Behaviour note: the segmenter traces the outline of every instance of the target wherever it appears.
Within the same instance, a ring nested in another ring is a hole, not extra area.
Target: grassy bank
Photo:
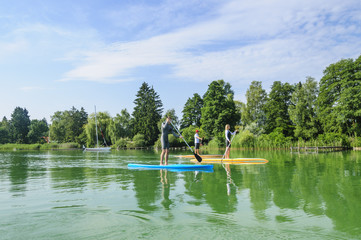
[[[47,144],[1,144],[0,146],[0,150],[46,150],[59,149],[57,150],[64,149],[80,149],[81,147],[79,144],[75,143],[51,143]]]

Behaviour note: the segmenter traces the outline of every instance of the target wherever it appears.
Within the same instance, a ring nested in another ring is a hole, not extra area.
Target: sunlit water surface
[[[126,150],[107,153],[85,153],[81,151],[30,151],[0,152],[0,239],[254,239],[361,239],[361,152],[341,152],[310,154],[299,154],[286,151],[231,151],[231,157],[253,157],[266,158],[270,162],[263,165],[230,165],[214,164],[214,172],[174,172],[163,170],[131,170],[127,168],[127,163],[159,164],[159,152],[135,150]],[[169,162],[173,164],[178,163],[191,163],[186,159],[178,159],[173,155],[190,153],[186,151],[172,151]],[[209,153],[222,154],[222,150]]]

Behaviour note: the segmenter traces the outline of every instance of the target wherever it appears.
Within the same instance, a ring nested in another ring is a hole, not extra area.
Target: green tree
[[[275,81],[272,86],[270,92],[268,96],[268,100],[264,106],[266,119],[265,126],[265,131],[267,135],[277,128],[282,129],[283,134],[287,137],[288,136],[293,136],[293,130],[294,128],[289,116],[288,109],[290,105],[291,101],[292,94],[294,90],[293,86],[287,83],[282,84],[280,81]]]
[[[245,108],[245,104],[243,102],[239,101],[234,100],[236,101],[234,101],[235,104],[236,112],[238,116],[239,120],[236,124],[239,125],[243,125],[242,120],[241,122],[242,116],[242,112]]]
[[[111,139],[112,143],[114,143],[121,138],[130,138],[131,136],[132,129],[131,122],[131,117],[127,110],[128,109],[121,109],[121,114],[117,114],[113,119],[110,124],[109,129],[109,133],[108,133]]]
[[[201,127],[204,131],[205,137],[208,139],[215,136],[220,138],[223,136],[225,125],[229,124],[233,126],[239,121],[239,117],[237,113],[235,108],[235,104],[233,100],[233,94],[230,88],[230,83],[225,83],[222,79],[217,81],[213,81],[209,86],[207,91],[204,95],[203,99],[203,103],[201,123]]]
[[[351,134],[355,133],[358,135],[360,134],[361,108],[361,60],[361,56],[355,61],[352,59],[343,59],[336,63],[329,65],[324,71],[324,75],[320,81],[320,92],[317,100],[319,112],[319,118],[325,133],[330,132],[345,134]]]
[[[112,120],[111,116],[106,112],[97,112],[97,119],[98,131],[97,129],[98,135],[98,139],[99,145],[109,145],[113,142],[111,142],[111,138],[109,134],[109,130]],[[84,127],[85,130],[87,146],[92,147],[96,145],[96,132],[95,117],[95,113],[93,113],[89,115],[87,123]]]
[[[183,114],[180,127],[181,129],[186,128],[192,125],[196,126],[200,126],[201,112],[201,110],[203,106],[203,100],[199,94],[195,93],[192,98],[188,98],[188,99],[182,111]]]
[[[46,119],[45,118],[41,120],[35,120],[37,119],[31,120],[30,128],[28,135],[29,143],[43,143],[44,141],[45,140],[41,137],[47,137],[49,129]]]
[[[28,114],[28,111],[24,108],[16,107],[14,111],[11,116],[10,125],[10,132],[12,136],[11,136],[14,141],[14,142],[21,143],[27,143],[28,141],[27,136],[29,131],[30,123],[30,118]]]
[[[307,140],[317,137],[319,125],[317,120],[316,111],[316,101],[318,94],[318,84],[313,77],[307,77],[305,84],[300,83],[296,85],[295,90],[292,95],[291,104],[288,111],[291,119],[295,126],[294,135],[297,138],[301,138]]]
[[[246,93],[246,96],[247,102],[244,107],[242,111],[242,123],[246,126],[254,122],[255,122],[258,128],[262,128],[265,123],[265,118],[266,120],[264,109],[265,105],[267,101],[267,95],[266,91],[262,88],[262,86],[261,82],[257,81],[252,81],[252,82],[249,88]]]
[[[51,116],[52,123],[50,129],[50,133],[52,140],[59,142],[75,142],[82,143],[81,139],[84,129],[84,125],[87,123],[88,115],[82,107],[80,111],[73,107],[70,109],[72,110],[60,111],[55,112],[53,116]]]
[[[11,142],[10,133],[10,124],[6,117],[4,115],[2,122],[0,122],[0,144],[10,143]]]
[[[133,135],[140,134],[144,134],[145,144],[148,146],[153,145],[157,139],[159,134],[159,129],[157,125],[161,117],[163,109],[162,107],[163,105],[158,95],[152,87],[150,88],[147,83],[144,82],[137,93],[136,98],[134,101],[135,105],[133,113]]]

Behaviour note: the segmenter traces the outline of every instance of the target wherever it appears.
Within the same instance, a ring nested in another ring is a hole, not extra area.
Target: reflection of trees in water
[[[149,211],[155,211],[158,207],[155,203],[158,198],[160,193],[159,190],[159,172],[157,171],[132,171],[133,175],[133,180],[135,195],[138,201],[138,206],[144,210]]]
[[[361,185],[361,178],[360,163],[361,157],[360,153],[341,152],[339,153],[317,154],[292,155],[288,158],[274,159],[267,169],[267,181],[270,183],[266,191],[272,191],[274,204],[281,209],[300,209],[309,215],[317,216],[321,216],[325,215],[331,219],[334,225],[335,229],[353,234],[360,234],[361,224],[359,220],[361,213],[361,193],[360,189]]]
[[[29,160],[26,156],[26,155],[14,153],[9,156],[8,161],[9,166],[10,164],[9,171],[9,179],[12,185],[10,191],[14,193],[14,196],[21,196],[25,195],[26,189],[26,185],[28,177],[29,165]]]
[[[204,187],[205,197],[204,197],[206,201],[216,212],[221,213],[226,213],[235,212],[237,209],[237,191],[232,191],[236,185],[236,180],[234,180],[235,185],[230,185],[229,178],[227,175],[227,171],[225,171],[221,165],[217,165],[218,169],[211,174],[204,174]],[[233,174],[232,177],[233,178]]]

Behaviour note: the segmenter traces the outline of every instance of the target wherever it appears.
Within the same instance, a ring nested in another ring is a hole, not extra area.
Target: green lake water
[[[126,150],[107,153],[94,153],[78,151],[18,151],[0,152],[0,239],[159,239],[361,239],[361,152],[348,151],[344,152],[298,154],[287,151],[231,151],[231,157],[264,158],[270,162],[262,165],[228,165],[214,164],[214,172],[175,172],[163,170],[132,170],[127,168],[127,163],[159,164],[159,152],[135,150]],[[186,159],[177,159],[174,154],[189,154],[188,151],[171,151],[169,163],[191,163]],[[210,154],[223,154],[217,151]]]

